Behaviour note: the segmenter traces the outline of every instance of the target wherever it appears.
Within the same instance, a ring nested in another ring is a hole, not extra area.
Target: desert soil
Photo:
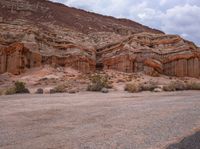
[[[85,149],[156,149],[167,148],[168,145],[178,142],[184,137],[191,135],[200,129],[200,92],[194,91],[185,91],[187,92],[159,93],[142,92],[144,93],[131,94],[123,92],[112,92],[107,94],[83,92],[76,94],[34,95],[26,95],[0,96],[0,148],[3,149]]]

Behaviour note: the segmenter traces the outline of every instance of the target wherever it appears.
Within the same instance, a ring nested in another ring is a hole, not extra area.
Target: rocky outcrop
[[[27,69],[37,67],[48,64],[54,66],[71,67],[76,69],[82,72],[87,73],[95,70],[95,61],[92,60],[82,56],[68,55],[63,57],[61,56],[52,55],[50,56],[40,54],[42,53],[37,53],[30,50],[23,46],[25,45],[21,43],[15,43],[8,47],[0,50],[0,73],[9,72],[17,75],[22,73]]]
[[[172,76],[182,77],[186,76],[193,77],[200,77],[200,49],[192,43],[185,40],[178,36],[174,35],[163,35],[144,33],[140,34],[136,34],[117,44],[99,49],[97,54],[99,58],[98,61],[99,65],[103,66],[103,68],[110,69],[114,69],[125,72],[145,72],[146,74],[153,75],[158,73],[167,75]]]
[[[161,31],[155,30],[132,21],[121,19],[116,19],[112,17],[108,17],[72,8],[59,4],[44,0],[1,0],[0,3],[0,73],[9,72],[16,74],[20,74],[29,69],[48,64],[54,66],[72,67],[82,72],[86,73],[95,71],[96,67],[96,48],[107,45],[122,39],[132,33],[141,32],[145,31],[155,33],[162,33]]]
[[[22,73],[29,69],[45,65],[68,67],[72,67],[82,72],[86,73],[104,69],[113,69],[128,73],[143,72],[150,75],[155,76],[162,74],[181,77],[185,76],[196,77],[200,77],[200,49],[192,43],[181,38],[175,35],[166,35],[161,31],[150,28],[129,20],[104,16],[69,7],[59,4],[44,0],[0,0],[0,73],[9,72],[17,75]]]

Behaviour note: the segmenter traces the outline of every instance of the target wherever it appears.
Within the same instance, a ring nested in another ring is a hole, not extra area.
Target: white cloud
[[[160,0],[160,5],[165,5],[167,2],[167,0]]]
[[[162,15],[162,24],[161,28],[165,31],[169,33],[173,33],[182,35],[186,38],[192,40],[197,43],[200,43],[200,21],[200,7],[193,5],[186,4],[182,6],[177,6],[168,10],[167,11],[166,13]]]

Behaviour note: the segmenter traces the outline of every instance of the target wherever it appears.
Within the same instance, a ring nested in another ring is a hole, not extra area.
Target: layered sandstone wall
[[[185,40],[178,36],[172,35],[159,35],[153,34],[143,33],[141,34],[137,34],[126,39],[114,45],[106,47],[102,49],[98,50],[98,62],[106,69],[113,69],[125,72],[144,72],[150,75],[158,74],[158,73],[167,75],[172,76],[183,77],[187,76],[192,77],[200,77],[200,49],[192,43]]]
[[[96,64],[93,60],[89,59],[79,56],[71,55],[63,57],[55,56],[56,55],[50,56],[43,55],[40,53],[36,53],[31,51],[25,47],[24,48],[24,44],[20,43],[17,43],[3,49],[0,49],[0,73],[9,72],[13,74],[18,75],[24,72],[28,69],[41,66],[43,65],[47,65],[67,67],[71,67],[80,71],[84,73],[88,73],[94,71],[95,69],[95,64]]]
[[[101,48],[95,49],[96,45],[93,43],[87,44],[87,40],[82,44],[83,46],[73,43],[73,40],[70,40],[69,36],[66,37],[57,30],[46,32],[41,32],[41,30],[27,27],[19,27],[18,31],[14,26],[11,25],[9,34],[2,31],[0,35],[0,40],[1,44],[0,51],[0,73],[9,72],[16,74],[20,74],[29,69],[47,64],[53,66],[72,67],[82,72],[86,73],[95,71],[97,69],[113,69],[124,72],[130,73],[139,72],[143,72],[150,75],[161,74],[172,76],[185,77],[183,76],[196,77],[200,77],[200,49],[190,42],[186,41],[178,36],[173,35],[169,35],[145,33],[135,34],[118,42],[106,44],[104,43]],[[22,33],[21,35],[22,30],[27,30]],[[96,37],[95,39],[102,37],[102,36]],[[62,38],[58,36],[62,34]],[[82,39],[82,36],[78,37]]]
[[[0,73],[10,72],[14,74],[20,74],[29,69],[45,65],[68,67],[72,67],[82,72],[86,73],[104,69],[113,69],[127,73],[142,72],[151,75],[163,74],[172,76],[185,77],[183,76],[200,77],[200,49],[194,44],[175,35],[167,35],[160,31],[150,28],[129,20],[103,16],[85,11],[67,7],[63,5],[44,0],[0,0]]]
[[[197,58],[185,59],[181,59],[170,62],[164,64],[164,74],[172,76],[185,77],[183,76],[195,77],[199,77],[200,75],[200,58],[199,58],[195,57]]]
[[[81,40],[84,40],[83,36],[80,32],[78,35],[72,31],[56,26],[49,26],[45,29],[30,24],[26,22],[21,22],[18,20],[14,22],[6,22],[0,23],[0,73],[9,72],[15,74],[20,74],[29,69],[40,66],[45,65],[59,66],[66,67],[71,67],[76,69],[82,72],[86,73],[95,71],[96,59],[96,51],[91,45],[86,42],[82,44]]]

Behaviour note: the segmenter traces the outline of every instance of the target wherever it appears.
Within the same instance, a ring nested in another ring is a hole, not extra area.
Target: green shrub
[[[108,81],[108,77],[100,75],[101,74],[96,74],[92,76],[91,77],[91,84],[89,85],[88,86],[87,90],[90,91],[100,91],[104,88],[109,88],[110,87]]]
[[[176,91],[176,88],[171,84],[167,85],[166,84],[163,88],[163,90],[169,92]]]
[[[10,87],[12,88],[8,88],[5,92],[5,95],[11,95],[16,94],[16,88],[14,87]]]
[[[188,90],[200,90],[200,83],[194,82],[189,82],[188,84],[187,82],[187,86]]]
[[[65,84],[60,84],[62,85],[59,85],[52,89],[52,93],[65,93],[66,92],[66,88]]]
[[[45,91],[41,88],[38,88],[35,93],[38,94],[43,94],[44,92]]]
[[[5,95],[19,94],[24,93],[30,93],[28,89],[25,87],[25,83],[17,81],[18,82],[15,82],[14,86],[9,88],[5,91]]]
[[[126,83],[125,90],[126,91],[127,91],[131,93],[134,93],[142,91],[141,85],[134,83],[128,83],[127,85]]]
[[[102,87],[100,85],[96,84],[89,84],[87,88],[88,91],[101,91]]]
[[[167,86],[166,84],[163,88],[164,91],[176,91],[187,90],[188,87],[187,87],[186,83],[185,83],[181,81],[172,81],[174,82],[170,82]]]
[[[25,87],[25,83],[17,81],[16,83],[15,81],[15,85],[16,93],[30,93],[28,89]]]

